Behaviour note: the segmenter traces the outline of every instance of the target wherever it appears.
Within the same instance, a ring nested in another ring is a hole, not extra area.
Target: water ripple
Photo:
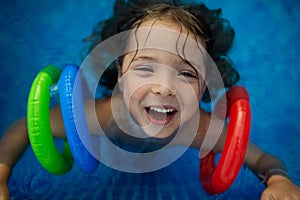
[[[63,62],[63,54],[64,56],[63,50],[56,48],[46,48],[48,49],[44,49],[39,56],[38,61],[39,66],[45,66],[49,64],[53,64],[57,66],[61,65]]]
[[[36,25],[34,21],[30,16],[20,13],[17,14],[8,19],[4,25],[3,30],[4,37],[9,40],[11,40],[17,42],[22,42],[27,39],[34,37],[34,33],[36,32]]]

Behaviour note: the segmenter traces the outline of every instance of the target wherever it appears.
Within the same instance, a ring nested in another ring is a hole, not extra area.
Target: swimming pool
[[[253,116],[251,139],[257,144],[280,158],[286,165],[293,180],[300,186],[300,147],[300,106],[299,102],[300,94],[299,86],[300,82],[298,62],[300,55],[300,45],[298,38],[300,32],[298,11],[300,7],[296,0],[274,0],[270,2],[256,0],[244,2],[229,0],[206,0],[209,7],[214,8],[223,7],[224,17],[229,19],[236,31],[236,37],[235,44],[230,54],[241,75],[240,84],[245,86],[250,93]],[[1,54],[0,64],[2,72],[0,82],[1,91],[0,95],[1,115],[0,126],[1,134],[13,120],[26,114],[26,107],[28,92],[34,76],[38,73],[43,66],[50,63],[60,66],[66,63],[75,63],[79,64],[82,53],[86,47],[80,40],[90,34],[94,25],[100,20],[110,15],[112,11],[112,1],[80,0],[75,3],[71,1],[48,1],[38,2],[31,0],[25,2],[17,1],[13,4],[8,4],[1,0],[0,5],[0,46]],[[54,176],[45,171],[37,162],[29,146],[24,156],[17,164],[9,182],[12,199],[188,199],[258,199],[260,194],[264,187],[252,172],[248,169],[242,169],[237,179],[230,189],[223,194],[209,197],[202,189],[198,180],[198,151],[190,149],[178,160],[166,168],[154,172],[141,174],[132,174],[116,171],[101,164],[93,174],[83,174],[76,165],[68,174],[61,176]]]

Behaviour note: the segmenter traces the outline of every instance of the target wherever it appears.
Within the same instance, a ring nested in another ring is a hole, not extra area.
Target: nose
[[[157,95],[166,96],[164,97],[173,96],[175,95],[171,88],[168,87],[161,84],[153,84],[151,88],[151,92]]]

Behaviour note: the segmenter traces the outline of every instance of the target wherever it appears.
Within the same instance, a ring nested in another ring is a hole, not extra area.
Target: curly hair
[[[142,21],[152,17],[152,19],[156,17],[166,16],[182,25],[195,35],[200,37],[204,41],[207,51],[217,66],[222,78],[225,87],[228,88],[237,83],[239,79],[239,73],[233,66],[231,59],[227,55],[232,46],[235,33],[228,20],[221,17],[222,11],[221,9],[217,9],[211,10],[201,3],[184,4],[179,0],[154,0],[150,1],[128,0],[116,0],[114,7],[114,15],[107,19],[99,22],[94,29],[92,34],[84,40],[90,42],[90,51],[94,48],[101,42],[110,37],[119,33],[140,25]],[[113,62],[106,70],[100,79],[99,83],[109,89],[113,89],[118,80],[118,71],[116,66]],[[204,94],[202,100],[208,102],[213,99],[207,88]]]

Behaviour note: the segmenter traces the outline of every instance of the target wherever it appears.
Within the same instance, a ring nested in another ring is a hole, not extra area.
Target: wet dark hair
[[[189,4],[185,4],[178,0],[173,1],[163,0],[142,1],[138,0],[116,0],[114,7],[114,13],[110,18],[103,21],[100,21],[94,29],[93,33],[84,40],[90,42],[90,51],[98,45],[102,41],[121,32],[129,30],[135,26],[137,22],[141,21],[146,18],[153,12],[158,12],[161,16],[168,15],[172,15],[172,20],[177,22],[182,25],[205,42],[206,50],[214,61],[217,66],[222,78],[225,87],[228,88],[237,83],[239,79],[239,72],[233,67],[233,63],[227,55],[232,46],[235,33],[228,20],[221,17],[221,9],[216,9],[212,10],[208,8],[203,4],[199,4],[193,3]],[[112,90],[117,82],[118,78],[118,72],[115,62],[106,69],[99,82],[99,83],[107,88],[107,89]],[[208,89],[204,93],[202,100],[208,102],[212,100],[214,95],[210,95]],[[175,14],[181,15],[185,16],[175,16]],[[196,23],[190,23],[190,21],[194,21]],[[183,10],[188,12],[180,12]]]

